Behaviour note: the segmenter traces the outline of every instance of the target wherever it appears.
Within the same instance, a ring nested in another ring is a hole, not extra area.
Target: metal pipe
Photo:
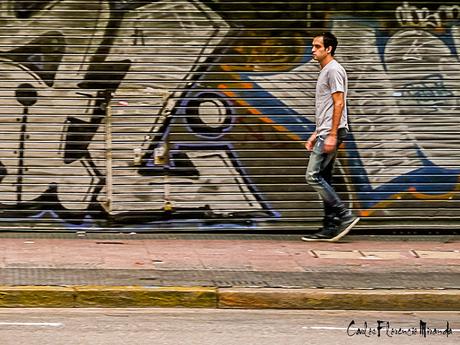
[[[106,115],[105,120],[105,133],[106,155],[106,211],[110,214],[112,213],[113,193],[113,172],[112,168],[113,164],[112,153],[112,117],[111,96],[111,92],[107,90],[105,97],[105,111]]]

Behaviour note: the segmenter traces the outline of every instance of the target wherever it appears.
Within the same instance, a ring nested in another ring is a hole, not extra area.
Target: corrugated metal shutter
[[[459,180],[460,176],[460,5],[454,1],[439,3],[422,2],[362,1],[348,2],[199,0],[96,0],[89,2],[78,0],[9,1],[0,1],[0,141],[1,145],[0,182],[1,229],[79,230],[117,230],[121,231],[235,229],[270,231],[316,229],[322,216],[322,205],[315,192],[307,186],[304,177],[308,156],[302,144],[313,130],[314,91],[319,65],[311,60],[310,47],[313,35],[329,29],[340,39],[336,57],[347,69],[349,77],[349,109],[352,131],[340,151],[335,184],[341,195],[357,213],[365,218],[360,229],[406,228],[460,228]]]

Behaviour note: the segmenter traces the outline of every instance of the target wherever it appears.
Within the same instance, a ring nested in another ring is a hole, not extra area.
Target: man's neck
[[[325,59],[323,59],[320,63],[321,69],[322,69],[328,64],[335,59],[334,58],[334,57],[330,55],[327,55]]]

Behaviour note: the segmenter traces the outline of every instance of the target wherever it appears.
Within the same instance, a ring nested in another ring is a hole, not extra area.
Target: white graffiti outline
[[[455,20],[460,19],[460,5],[455,5],[451,6],[443,5],[439,6],[437,10],[433,12],[426,7],[419,8],[416,6],[412,5],[408,2],[403,2],[403,6],[398,6],[395,12],[398,23],[403,27],[411,27],[434,28],[441,28],[445,26],[443,22],[443,16],[449,20]]]

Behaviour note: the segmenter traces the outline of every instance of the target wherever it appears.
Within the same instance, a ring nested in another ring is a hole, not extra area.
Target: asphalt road
[[[298,345],[343,345],[396,344],[400,345],[413,344],[431,344],[456,345],[460,344],[460,312],[370,312],[346,311],[257,310],[172,309],[0,309],[0,345],[7,345],[137,345],[247,345],[271,345],[275,344]],[[420,334],[421,321],[426,323],[426,337]],[[450,327],[446,335],[447,321]]]

